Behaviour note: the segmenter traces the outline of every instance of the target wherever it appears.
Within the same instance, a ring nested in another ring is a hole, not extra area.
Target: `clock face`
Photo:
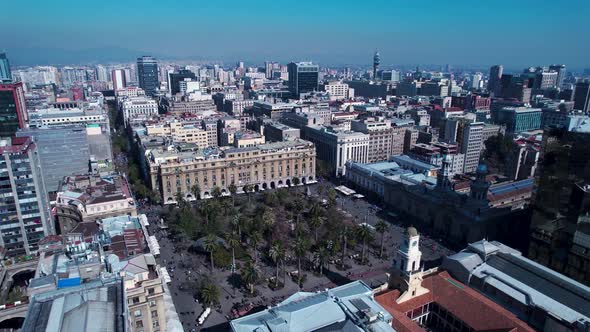
[[[412,245],[412,247],[415,247],[417,244],[417,242],[413,242]]]

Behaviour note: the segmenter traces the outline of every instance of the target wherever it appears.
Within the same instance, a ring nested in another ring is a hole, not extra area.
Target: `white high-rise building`
[[[97,65],[95,68],[96,75],[97,81],[106,82],[110,81],[109,80],[107,68],[101,65]]]
[[[127,85],[127,78],[125,72],[125,70],[121,69],[116,69],[112,71],[112,75],[113,89],[114,91],[120,90],[126,87]]]
[[[478,73],[480,72],[476,73],[472,76],[471,87],[473,89],[479,89],[483,87],[483,79],[482,81],[483,76],[482,73]]]

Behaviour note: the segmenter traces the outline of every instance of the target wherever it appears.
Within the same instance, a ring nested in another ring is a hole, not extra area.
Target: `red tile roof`
[[[412,332],[417,331],[425,331],[419,325],[406,316],[406,312],[419,308],[428,303],[435,302],[476,331],[498,331],[533,332],[533,329],[510,312],[478,292],[454,279],[445,271],[424,278],[422,285],[431,292],[414,298],[399,304],[395,302],[401,293],[397,290],[389,291],[375,296],[376,300],[394,317],[393,325],[396,330]]]

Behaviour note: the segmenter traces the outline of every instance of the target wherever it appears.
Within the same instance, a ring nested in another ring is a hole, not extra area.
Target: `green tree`
[[[380,244],[380,253],[379,257],[382,258],[383,254],[384,246],[384,240],[385,234],[389,229],[389,225],[381,219],[375,226],[377,232],[380,233],[381,237]]]
[[[243,189],[247,195],[248,199],[248,204],[250,204],[250,195],[254,188],[251,184],[246,184],[243,188]]]
[[[208,234],[205,238],[203,243],[204,249],[210,253],[210,255],[211,271],[215,270],[214,269],[214,251],[217,250],[219,246],[217,237],[212,234]]]
[[[185,201],[181,193],[179,192],[178,191],[175,195],[175,197],[177,204],[179,207],[183,207],[185,205]]]
[[[260,277],[260,272],[258,268],[255,264],[250,261],[246,263],[246,265],[242,268],[241,273],[241,278],[244,283],[245,283],[251,294],[254,294],[254,287],[255,283],[257,283]]]
[[[318,241],[318,232],[323,223],[323,219],[321,215],[319,214],[316,214],[312,215],[308,222],[311,229],[313,229],[314,233],[314,240],[317,245]]]
[[[299,178],[298,177],[294,177],[293,179],[292,177],[292,183],[294,187],[295,185],[295,187],[299,185],[301,183]]]
[[[298,237],[295,242],[293,250],[298,260],[298,284],[301,285],[302,272],[301,267],[301,263],[302,259],[306,254],[309,247],[309,243],[306,239],[302,237]]]
[[[232,182],[228,187],[228,191],[230,192],[232,199],[232,205],[235,206],[235,196],[237,192],[237,186]]]
[[[281,243],[282,242],[275,241],[269,250],[269,256],[271,259],[276,265],[275,287],[278,286],[279,268],[280,263],[282,262],[285,256],[285,251]]]
[[[267,210],[266,208],[262,216],[262,225],[263,223],[265,229],[269,229],[275,224],[276,220],[275,214],[273,210],[274,209],[268,208]]]
[[[329,259],[329,252],[325,246],[319,246],[314,255],[314,263],[315,267],[319,269],[319,273],[323,275],[323,269]]]
[[[232,228],[233,229],[237,232],[238,238],[242,239],[241,238],[242,233],[240,232],[242,231],[243,219],[240,213],[237,213],[233,215],[231,221],[230,219],[230,224]]]
[[[200,195],[201,191],[200,186],[198,184],[194,184],[191,188],[191,193],[192,193],[194,198],[196,199],[200,199]]]
[[[339,235],[342,240],[342,250],[341,265],[345,267],[345,262],[348,243],[348,239],[350,235],[350,232],[347,226],[343,226],[345,227],[341,228],[340,233]]]
[[[262,239],[262,235],[259,231],[255,231],[251,233],[249,238],[250,242],[251,245],[254,252],[254,261],[257,265],[258,259],[258,245]]]
[[[300,223],[299,222],[299,219],[304,207],[304,203],[302,199],[298,197],[299,198],[294,199],[293,202],[293,208],[295,213],[296,219],[296,224]]]
[[[211,191],[211,194],[213,198],[218,199],[222,194],[221,190],[218,186],[214,186]]]
[[[331,206],[335,206],[336,202],[336,198],[337,196],[336,191],[332,188],[331,187],[328,191],[328,204]]]
[[[356,230],[356,234],[359,240],[362,241],[361,263],[365,261],[365,256],[366,252],[367,244],[370,240],[372,236],[372,232],[368,225],[359,225]]]
[[[239,246],[240,245],[240,241],[235,232],[226,232],[225,235],[225,240],[227,245],[231,248],[232,258],[232,274],[235,273],[235,265],[236,267],[235,258],[235,248]]]
[[[200,294],[201,302],[210,307],[214,305],[219,303],[220,297],[220,292],[219,288],[216,284],[211,281],[207,281],[202,283],[200,290]]]
[[[264,191],[264,201],[267,206],[274,207],[278,205],[278,199],[275,193],[270,191],[266,191],[265,193]]]

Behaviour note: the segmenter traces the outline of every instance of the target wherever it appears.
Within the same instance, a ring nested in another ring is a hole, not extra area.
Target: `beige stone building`
[[[150,177],[152,188],[160,192],[165,203],[174,203],[178,192],[187,200],[195,200],[192,189],[195,185],[199,186],[201,199],[210,197],[213,187],[219,187],[224,195],[229,194],[228,186],[233,183],[237,186],[238,192],[242,192],[245,185],[252,185],[254,190],[259,190],[289,186],[293,184],[293,179],[298,177],[299,183],[310,183],[315,182],[316,151],[313,143],[298,139],[297,140],[263,144],[244,148],[228,147],[187,152],[152,150],[146,154],[146,161],[149,166]]]
[[[161,279],[156,272],[156,263],[152,255],[140,255],[120,264],[126,264],[119,272],[124,279],[124,284],[128,307],[130,330],[133,331],[156,332],[163,332],[167,331],[166,325],[166,308],[164,298],[164,288]]]

